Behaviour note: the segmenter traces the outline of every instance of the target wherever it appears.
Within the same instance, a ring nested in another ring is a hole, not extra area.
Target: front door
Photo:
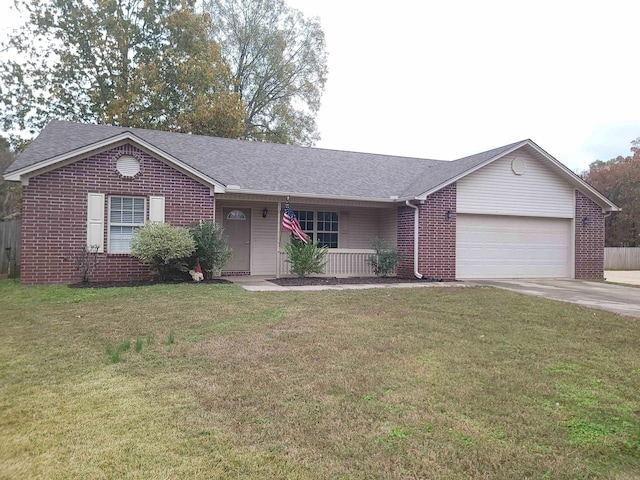
[[[229,245],[232,250],[232,256],[224,268],[225,271],[250,272],[250,253],[251,247],[250,243],[251,235],[251,209],[223,208],[223,220],[222,224],[224,228],[225,234],[228,238]]]

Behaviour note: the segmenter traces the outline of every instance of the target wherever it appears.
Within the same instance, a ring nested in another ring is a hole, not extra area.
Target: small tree
[[[176,270],[187,271],[186,260],[195,251],[195,242],[188,229],[183,227],[174,227],[165,223],[148,223],[136,231],[133,237],[131,245],[131,254],[143,262],[151,264],[158,273],[162,281],[169,278],[172,271]]]
[[[393,273],[394,273],[399,261],[399,254],[397,248],[388,241],[377,237],[375,238],[370,238],[369,240],[371,247],[376,253],[368,258],[368,262],[373,268],[375,275],[379,277],[386,277]]]
[[[285,251],[287,254],[287,262],[291,263],[291,272],[301,277],[307,277],[310,273],[320,274],[324,272],[324,268],[327,262],[323,261],[328,249],[325,247],[318,247],[318,241],[305,243],[301,241],[292,238],[285,246]]]
[[[201,266],[204,272],[206,278],[210,278],[225,265],[231,256],[232,252],[228,245],[226,237],[223,234],[224,230],[222,226],[210,220],[204,220],[191,226],[190,231],[195,243],[195,254],[196,260]]]

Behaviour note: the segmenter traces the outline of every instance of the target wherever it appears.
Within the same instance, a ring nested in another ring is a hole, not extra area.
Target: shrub
[[[318,247],[317,241],[313,243],[312,242],[306,243],[292,238],[285,246],[285,251],[287,254],[287,262],[291,263],[291,272],[301,277],[305,277],[312,273],[319,274],[323,273],[326,262],[324,258],[327,252],[327,247]]]
[[[206,278],[210,278],[225,265],[231,256],[232,252],[227,243],[227,239],[223,234],[224,230],[222,226],[210,220],[204,220],[191,226],[190,231],[195,243],[195,261],[200,263]]]
[[[390,243],[389,241],[378,238],[369,238],[371,248],[375,250],[375,254],[368,258],[368,262],[373,268],[375,275],[379,277],[386,277],[394,273],[399,261],[399,256],[397,248]]]
[[[90,246],[83,246],[76,258],[76,267],[80,275],[82,283],[88,283],[96,267],[98,259],[98,255],[99,245],[92,245]]]
[[[168,279],[174,270],[187,271],[186,260],[195,250],[195,243],[188,229],[183,227],[174,227],[165,223],[149,223],[135,231],[131,246],[131,253],[141,261],[152,265],[162,280]]]

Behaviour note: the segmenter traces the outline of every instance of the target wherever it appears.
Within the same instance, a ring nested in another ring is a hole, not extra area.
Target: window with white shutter
[[[104,252],[104,215],[105,195],[100,193],[88,193],[87,204],[87,249],[91,251],[96,251],[100,253]]]
[[[152,223],[164,223],[165,219],[165,198],[162,196],[149,196],[149,221]]]

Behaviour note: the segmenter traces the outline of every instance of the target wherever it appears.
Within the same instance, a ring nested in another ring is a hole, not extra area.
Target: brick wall
[[[604,279],[604,243],[605,239],[604,216],[600,207],[579,191],[576,191],[575,236],[575,278],[582,279]]]
[[[454,183],[429,196],[423,205],[420,205],[420,233],[419,272],[430,277],[446,279],[455,279],[456,243],[456,184]],[[450,219],[446,218],[447,211],[451,212]]]
[[[397,208],[397,246],[399,254],[399,261],[397,269],[397,276],[403,278],[412,278],[414,274],[414,209],[406,206]]]
[[[87,226],[87,192],[105,193],[105,254],[99,254],[97,267],[90,280],[97,281],[149,279],[150,275],[149,267],[141,264],[134,258],[128,255],[107,254],[108,196],[113,195],[127,195],[147,197],[154,195],[165,197],[165,221],[174,226],[186,226],[197,220],[214,218],[214,200],[210,193],[210,188],[196,181],[131,145],[124,145],[31,178],[23,190],[22,253],[21,281],[25,284],[50,283],[72,283],[80,280],[75,261],[86,244]],[[140,171],[134,178],[124,178],[116,171],[116,159],[125,154],[135,156],[140,162]]]
[[[454,183],[429,196],[424,203],[419,205],[419,246],[418,269],[419,273],[430,277],[446,279],[455,279],[456,226],[456,184]],[[398,225],[397,238],[400,260],[398,271],[398,276],[406,278],[413,276],[414,212],[412,208],[404,206],[398,209]],[[452,212],[448,220],[447,212]]]

